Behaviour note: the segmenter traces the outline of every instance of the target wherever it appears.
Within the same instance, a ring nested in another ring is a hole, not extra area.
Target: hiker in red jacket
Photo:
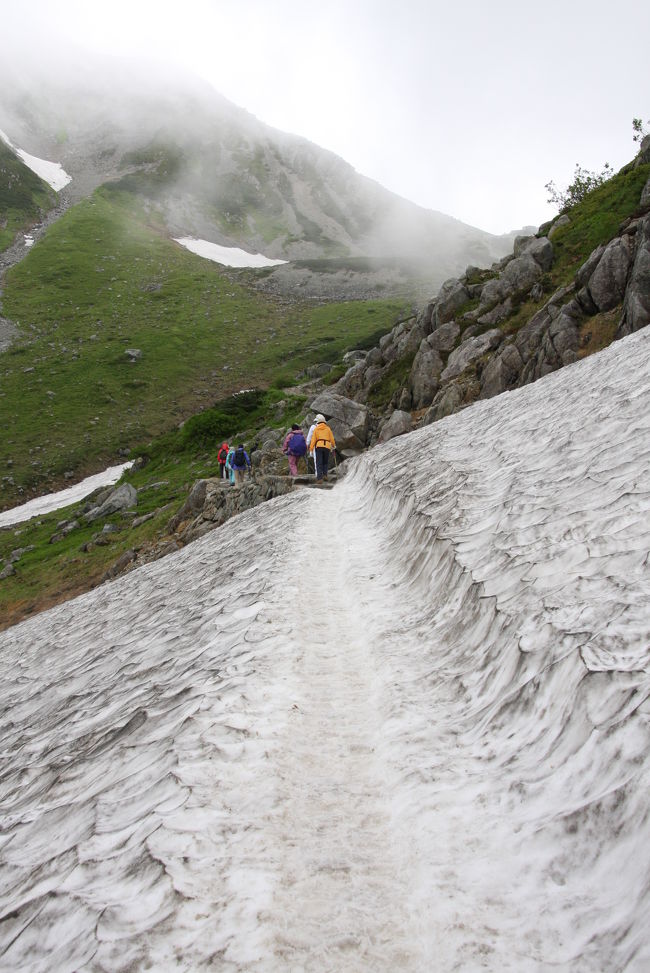
[[[225,479],[228,475],[226,471],[226,461],[229,450],[229,446],[227,442],[223,442],[217,453],[217,458],[220,469],[220,478]]]

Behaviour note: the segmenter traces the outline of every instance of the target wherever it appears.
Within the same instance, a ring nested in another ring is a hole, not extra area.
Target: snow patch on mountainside
[[[74,503],[89,495],[98,488],[116,483],[120,478],[125,470],[131,466],[132,462],[126,463],[108,468],[100,473],[91,475],[78,483],[63,490],[36,498],[21,505],[0,513],[0,527],[5,527],[24,522],[36,516],[41,516]]]
[[[0,948],[5,969],[112,971],[145,968],[193,971],[215,965],[232,973],[427,971],[646,971],[650,965],[650,815],[650,647],[648,642],[650,591],[650,329],[525,388],[492,399],[366,453],[336,490],[295,492],[246,512],[181,551],[0,634],[5,677],[0,692],[1,778]]]
[[[204,240],[187,237],[175,238],[175,241],[195,254],[229,267],[246,268],[244,267],[257,268],[275,266],[288,262],[284,260],[268,258],[258,253],[250,253],[239,248],[227,247]]]
[[[59,191],[71,182],[72,177],[68,175],[60,164],[39,158],[28,153],[14,146],[7,135],[0,129],[0,138],[21,158],[25,165],[51,186],[54,190]]]

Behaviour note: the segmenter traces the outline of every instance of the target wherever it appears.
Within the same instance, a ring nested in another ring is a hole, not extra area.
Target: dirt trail
[[[25,238],[27,234],[20,232],[10,247],[0,253],[0,313],[2,310],[2,287],[5,273],[23,259],[29,252],[33,244],[27,244]],[[64,191],[59,191],[58,196],[58,201],[55,207],[47,213],[41,222],[29,230],[27,235],[32,238],[34,243],[42,237],[48,228],[62,216],[71,205],[71,197]],[[18,327],[9,319],[4,317],[0,314],[0,353],[8,349],[19,331]]]

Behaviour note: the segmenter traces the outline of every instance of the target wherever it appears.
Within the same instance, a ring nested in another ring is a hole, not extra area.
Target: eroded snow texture
[[[247,512],[176,554],[3,633],[1,882],[3,969],[27,971],[355,971],[517,971],[647,971],[650,967],[650,892],[648,636],[650,515],[650,329],[586,361],[371,451],[334,491],[294,493]]]

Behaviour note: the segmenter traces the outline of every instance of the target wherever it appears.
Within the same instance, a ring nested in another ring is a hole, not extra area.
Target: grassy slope
[[[162,432],[223,396],[241,388],[291,381],[303,367],[317,362],[337,360],[343,351],[362,339],[389,329],[399,308],[396,302],[352,303],[317,307],[297,304],[286,306],[255,293],[238,282],[237,276],[169,241],[155,214],[132,195],[105,188],[69,211],[7,276],[3,301],[5,315],[19,324],[23,337],[0,360],[0,412],[6,433],[0,445],[0,467],[11,459],[14,485],[4,481],[0,501],[3,508],[17,502],[21,494],[46,492],[69,468],[79,475],[107,465],[119,448],[129,448]],[[140,349],[143,357],[133,364],[125,353],[128,348]]]
[[[217,474],[216,452],[218,443],[238,432],[247,444],[262,426],[288,427],[293,421],[301,421],[304,402],[301,398],[273,389],[234,396],[189,419],[184,425],[157,438],[144,451],[149,461],[141,470],[128,472],[124,478],[140,490],[137,506],[137,516],[155,513],[152,519],[134,529],[128,516],[116,514],[89,525],[82,519],[83,501],[0,532],[0,559],[8,559],[14,549],[33,547],[15,566],[16,574],[0,582],[0,630],[34,613],[89,589],[99,583],[108,568],[123,552],[164,536],[169,518],[182,504],[192,483],[198,478]],[[80,525],[65,537],[51,541],[60,531],[59,524],[74,517]],[[101,536],[101,544],[93,543],[106,523],[117,529],[113,533]]]
[[[0,139],[0,252],[9,247],[19,230],[27,230],[39,220],[43,212],[48,212],[56,203],[56,193],[22,162],[4,142]]]

